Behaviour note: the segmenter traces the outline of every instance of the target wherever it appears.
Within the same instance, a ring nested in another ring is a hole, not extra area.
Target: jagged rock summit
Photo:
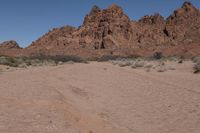
[[[93,6],[91,10],[85,17],[82,25],[77,28],[69,26],[65,26],[60,28],[56,28],[52,30],[32,43],[30,46],[23,50],[30,54],[38,52],[57,55],[57,54],[72,55],[78,55],[83,57],[85,56],[90,57],[106,55],[121,55],[125,56],[136,55],[147,56],[152,55],[155,51],[160,51],[167,55],[183,55],[192,56],[200,54],[200,13],[198,9],[189,2],[187,0],[183,5],[172,13],[166,20],[158,13],[151,15],[147,15],[143,17],[138,21],[133,21],[126,15],[121,7],[115,4],[112,5],[106,9],[100,9],[97,5]]]
[[[114,4],[106,9],[102,10],[97,7],[93,7],[89,15],[86,15],[85,19],[83,24],[79,30],[80,34],[80,40],[81,44],[83,47],[87,47],[91,49],[107,49],[119,47],[123,45],[123,43],[128,41],[131,35],[131,29],[130,31],[131,23],[129,17],[124,14],[122,8]]]

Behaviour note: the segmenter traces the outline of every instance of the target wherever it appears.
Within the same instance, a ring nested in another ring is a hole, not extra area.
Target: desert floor
[[[56,66],[30,67],[26,69],[17,69],[12,68],[8,69],[4,66],[0,66],[1,70],[0,75],[0,133],[200,133],[200,74],[192,74],[192,63],[188,61],[181,64],[175,64],[176,70],[159,73],[154,71],[147,72],[143,69],[133,69],[130,67],[121,67],[107,63],[92,62],[88,64],[67,64]]]

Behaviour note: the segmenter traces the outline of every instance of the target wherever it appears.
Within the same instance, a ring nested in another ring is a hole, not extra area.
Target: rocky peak
[[[94,5],[91,10],[89,14],[90,16],[93,15],[94,15],[100,12],[101,10],[98,6]]]
[[[92,26],[90,25],[94,23],[97,24],[103,22],[113,21],[121,18],[125,16],[123,12],[122,8],[115,4],[112,4],[111,6],[106,9],[102,10],[97,6],[96,5],[94,6],[93,7],[88,15],[86,15],[84,19],[83,26]],[[125,17],[129,19],[127,16]]]
[[[148,15],[145,16],[140,19],[139,22],[145,24],[151,24],[149,25],[154,24],[164,24],[165,21],[163,17],[158,13],[155,14],[150,16]]]
[[[122,14],[123,10],[120,6],[119,6],[115,4],[113,4],[109,7],[108,8],[107,10],[115,12],[121,12]]]
[[[84,21],[82,26],[86,26],[89,25],[94,22],[94,21],[99,15],[100,13],[101,15],[101,10],[98,6],[94,5],[96,6],[93,6],[90,12],[90,13],[85,16]]]
[[[94,6],[90,13],[85,17],[84,22],[80,29],[79,29],[81,33],[81,45],[83,45],[82,41],[87,43],[85,44],[89,44],[89,48],[90,46],[94,45],[94,49],[107,48],[112,45],[113,46],[115,45],[114,42],[115,39],[115,43],[118,42],[118,44],[121,44],[120,40],[121,41],[128,40],[130,37],[130,20],[123,12],[122,8],[115,4],[114,4],[107,8],[108,9],[101,10],[96,6]],[[120,39],[117,42],[116,40]],[[90,41],[90,42],[88,41],[89,39]]]
[[[181,8],[183,10],[185,10],[185,12],[189,12],[193,13],[198,12],[198,9],[192,5],[192,3],[188,1],[187,1],[185,2],[184,2]]]
[[[0,44],[0,48],[1,48],[4,49],[2,48],[7,49],[21,49],[17,42],[13,40],[9,40],[11,41],[6,41]]]
[[[174,11],[172,15],[170,15],[167,19],[167,23],[170,24],[177,24],[182,23],[189,20],[187,19],[189,18],[193,18],[199,15],[199,10],[195,7],[189,2],[187,1],[183,3],[182,7]]]

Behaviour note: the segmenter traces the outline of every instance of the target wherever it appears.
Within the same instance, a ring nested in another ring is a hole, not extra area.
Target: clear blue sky
[[[147,14],[151,15],[158,12],[165,17],[169,16],[173,11],[175,9],[181,6],[184,0],[0,0],[0,42],[8,40],[16,40],[23,48],[51,29],[55,27],[60,27],[66,25],[78,26],[82,24],[84,17],[90,10],[93,5],[97,5],[101,8],[106,8],[113,3],[117,4],[123,8],[125,13],[133,20],[137,20],[141,17]],[[198,9],[200,6],[200,0],[190,0]]]

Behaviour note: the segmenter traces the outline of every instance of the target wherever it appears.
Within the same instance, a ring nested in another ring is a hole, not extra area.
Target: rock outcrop
[[[19,45],[16,41],[10,40],[12,41],[7,41],[0,44],[0,50],[5,49],[21,49]]]
[[[0,55],[15,56],[21,55],[21,53],[22,49],[16,41],[10,40],[12,41],[7,41],[0,44]]]
[[[69,46],[76,48],[81,48],[93,50],[98,49],[110,49],[122,47],[127,46],[123,43],[128,43],[129,39],[130,39],[132,34],[131,27],[131,22],[129,18],[123,12],[122,8],[114,4],[113,5],[108,8],[109,9],[101,10],[98,6],[94,6],[90,12],[85,18],[82,26],[81,26],[77,29],[70,27],[64,27],[57,29],[55,29],[51,31],[39,39],[35,42],[33,42],[29,48],[32,48],[55,49],[58,47],[64,49],[69,48]]]
[[[167,36],[176,41],[176,44],[185,43],[189,43],[194,42],[196,43],[200,41],[200,37],[199,39],[200,33],[200,13],[198,9],[193,6],[190,2],[185,2],[181,8],[174,11],[174,13],[167,18],[166,23],[167,23],[166,25],[165,32]]]
[[[92,49],[113,49],[126,46],[123,44],[128,44],[129,39],[130,39],[132,34],[131,27],[131,22],[128,16],[126,16],[123,12],[122,8],[114,4],[107,9],[103,10],[100,9],[96,6],[94,6],[88,16],[87,14],[85,18],[83,24],[79,30],[80,36],[80,42],[83,42],[82,40],[84,40],[84,44],[82,43],[83,47],[88,47]]]
[[[180,51],[178,53],[179,55],[187,53],[191,55],[195,55],[200,54],[200,44],[200,13],[198,9],[193,6],[190,2],[184,2],[181,8],[177,9],[165,20],[159,13],[149,16],[147,15],[143,17],[138,21],[133,21],[124,13],[122,8],[114,4],[107,8],[102,10],[98,6],[94,6],[90,12],[85,16],[83,24],[79,28],[75,28],[70,26],[65,26],[60,28],[56,28],[46,34],[34,42],[28,47],[24,51],[29,51],[25,53],[33,53],[38,51],[49,54],[75,54],[81,56],[92,56],[108,54],[121,55],[135,55],[135,54],[144,56],[147,55],[151,55],[156,51],[160,51],[169,55],[176,55],[176,51]]]
[[[56,48],[62,49],[70,44],[74,43],[73,42],[73,35],[72,37],[73,32],[77,29],[76,28],[69,26],[65,26],[60,28],[55,28],[44,35],[37,40],[33,42],[32,43],[28,48],[33,49],[39,49],[37,50],[44,49],[50,50],[53,49],[58,49]]]

